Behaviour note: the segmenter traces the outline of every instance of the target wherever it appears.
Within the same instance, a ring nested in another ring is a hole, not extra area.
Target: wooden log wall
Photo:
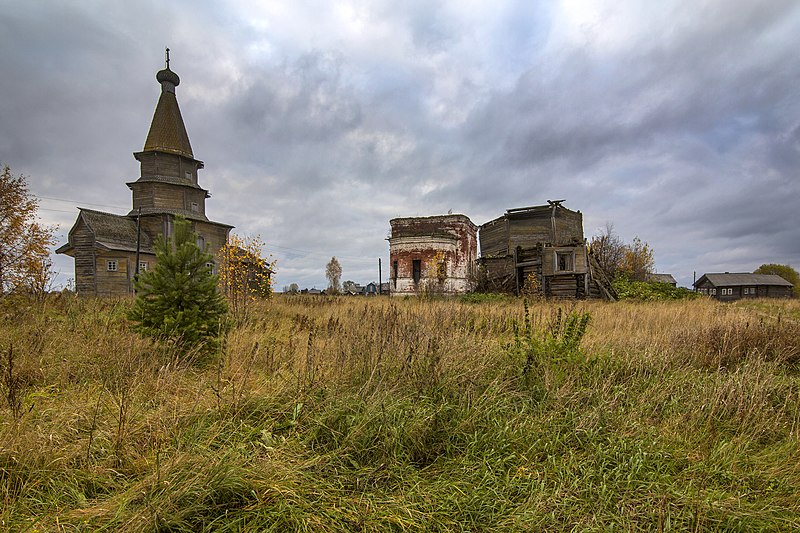
[[[97,253],[96,258],[96,292],[97,296],[111,296],[128,294],[132,292],[131,279],[135,269],[134,265],[135,259],[135,255],[118,252],[109,252],[105,253]],[[112,260],[117,262],[117,270],[112,272],[107,270],[107,261]]]
[[[516,292],[516,272],[514,264],[513,257],[509,256],[495,258],[490,258],[482,257],[479,262],[481,269],[481,290],[492,292],[505,292],[512,293]]]
[[[208,248],[208,252],[214,256],[226,243],[230,229],[226,226],[222,226],[215,224],[198,221],[194,223],[194,231],[203,237]]]
[[[480,240],[481,256],[486,257],[505,256],[509,254],[509,247],[507,235],[508,230],[507,225],[508,225],[506,217],[500,217],[481,226],[480,231]]]
[[[131,187],[132,189],[132,203],[134,212],[140,208],[144,209],[154,207],[155,196],[153,183],[149,182],[144,183],[137,183]]]
[[[95,260],[94,237],[80,216],[79,217],[75,229],[72,233],[71,238],[71,243],[74,247],[76,291],[80,295],[96,295]]]
[[[203,167],[201,162],[174,154],[152,151],[134,154],[136,158],[140,163],[141,176],[145,177],[152,176],[166,176],[186,179],[190,182],[197,184],[197,170]]]
[[[579,283],[578,275],[572,274],[567,274],[565,275],[556,275],[548,277],[547,280],[548,291],[547,296],[550,297],[564,299],[574,299],[579,297]]]
[[[510,218],[508,221],[508,238],[509,248],[513,249],[519,246],[528,247],[540,243],[552,243],[552,228],[550,214],[549,210],[543,210],[534,213],[528,214],[523,218]]]

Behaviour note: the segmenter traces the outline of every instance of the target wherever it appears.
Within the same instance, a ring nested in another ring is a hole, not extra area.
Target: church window
[[[412,260],[412,276],[414,283],[419,283],[421,276],[421,260],[417,259]]]

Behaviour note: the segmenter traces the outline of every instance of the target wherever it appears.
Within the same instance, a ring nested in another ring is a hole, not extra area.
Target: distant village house
[[[674,277],[670,274],[664,274],[652,273],[647,276],[647,281],[651,283],[662,283],[667,284],[673,287],[677,287],[677,282]]]
[[[793,293],[793,285],[778,275],[770,274],[730,273],[707,273],[700,277],[694,284],[696,291],[721,301],[731,301],[749,298],[791,298]]]

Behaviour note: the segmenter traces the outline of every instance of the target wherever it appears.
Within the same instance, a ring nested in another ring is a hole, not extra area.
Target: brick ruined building
[[[75,258],[75,284],[78,295],[101,296],[126,295],[132,293],[132,281],[136,272],[137,240],[139,251],[139,270],[152,269],[156,261],[152,244],[159,235],[172,235],[175,215],[181,215],[190,221],[194,232],[198,235],[198,244],[213,255],[225,244],[232,226],[212,221],[207,218],[205,202],[211,195],[198,184],[198,173],[205,165],[194,156],[176,98],[176,88],[180,82],[178,75],[169,69],[168,58],[166,68],[158,72],[156,78],[162,88],[143,150],[132,155],[140,164],[140,178],[126,185],[132,190],[132,210],[126,215],[119,215],[81,208],[76,221],[69,233],[68,242],[56,251]],[[142,231],[137,232],[137,217]]]
[[[397,218],[390,220],[391,234],[389,239],[390,251],[390,291],[392,295],[415,295],[428,291],[438,292],[444,294],[462,294],[474,289],[474,272],[477,255],[477,228],[466,215],[457,214],[421,217]],[[437,266],[437,260],[442,260],[441,264]]]

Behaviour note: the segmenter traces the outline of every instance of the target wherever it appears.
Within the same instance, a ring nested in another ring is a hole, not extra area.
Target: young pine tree
[[[160,237],[155,242],[157,265],[153,270],[141,273],[134,285],[137,293],[135,304],[129,313],[129,319],[134,322],[134,330],[143,335],[175,343],[185,348],[201,348],[209,351],[218,347],[218,338],[227,328],[227,305],[217,289],[217,279],[208,265],[213,258],[197,246],[195,234],[191,230],[189,221],[176,216],[174,227],[174,240]]]

